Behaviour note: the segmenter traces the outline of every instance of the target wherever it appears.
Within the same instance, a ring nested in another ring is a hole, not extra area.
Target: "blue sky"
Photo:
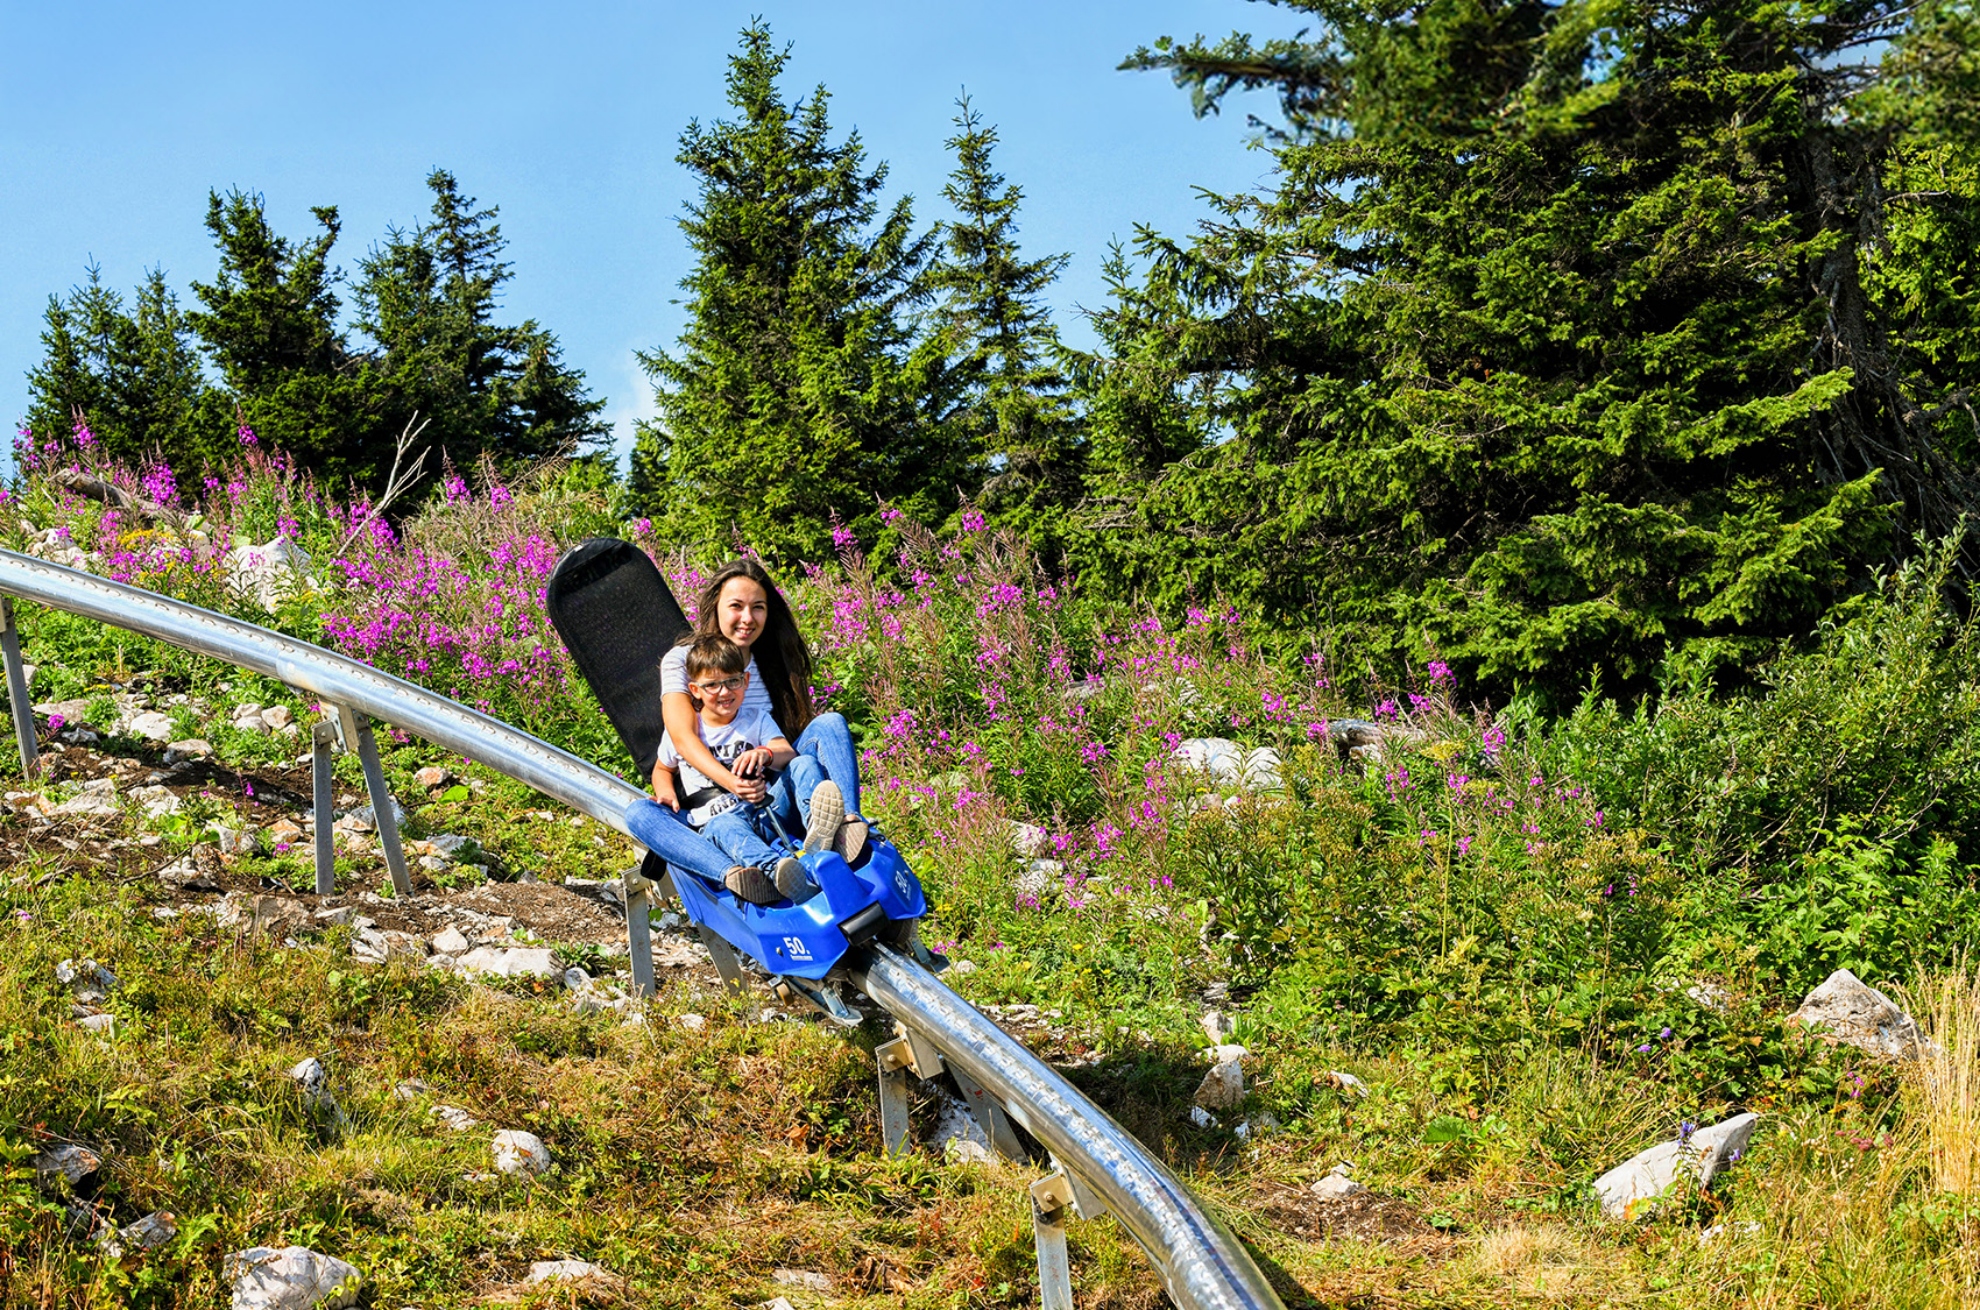
[[[503,306],[509,318],[535,317],[557,332],[627,443],[632,419],[652,409],[632,351],[672,342],[682,318],[674,299],[690,258],[675,224],[690,186],[673,157],[684,124],[725,115],[721,80],[739,28],[759,13],[794,50],[787,85],[794,99],[825,82],[838,131],[857,126],[872,157],[890,164],[890,195],[913,193],[923,223],[939,216],[954,98],[965,88],[1002,137],[997,164],[1027,192],[1023,237],[1030,250],[1074,255],[1054,300],[1071,339],[1091,340],[1073,310],[1103,301],[1099,269],[1111,238],[1128,239],[1137,221],[1184,233],[1203,213],[1193,189],[1245,190],[1266,178],[1268,156],[1247,148],[1243,109],[1199,122],[1165,76],[1114,71],[1123,55],[1163,34],[1290,33],[1295,16],[1243,0],[907,4],[876,0],[752,3],[384,4],[50,3],[0,0],[0,48],[8,52],[0,158],[0,418],[22,414],[46,296],[74,285],[93,258],[111,285],[127,290],[157,263],[186,303],[189,281],[211,277],[215,257],[201,224],[208,188],[260,190],[283,234],[306,235],[311,205],[337,204],[345,221],[337,261],[346,269],[392,223],[408,225],[426,215],[425,174],[436,164],[453,170],[466,192],[498,206],[516,275]]]

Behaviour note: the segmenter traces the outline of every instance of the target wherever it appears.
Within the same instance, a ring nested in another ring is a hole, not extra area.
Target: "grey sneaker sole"
[[[723,885],[741,900],[754,905],[768,905],[784,898],[776,884],[765,871],[754,866],[738,865],[731,868],[725,876]]]
[[[815,788],[809,799],[809,813],[802,853],[809,854],[820,853],[832,849],[840,830],[844,815],[843,795],[836,783],[826,779]]]
[[[805,868],[797,858],[787,856],[780,859],[775,866],[775,885],[781,896],[796,901],[805,898],[807,894],[815,890]]]
[[[833,848],[849,865],[855,862],[866,848],[869,836],[869,825],[865,820],[855,819],[844,822],[834,841]]]

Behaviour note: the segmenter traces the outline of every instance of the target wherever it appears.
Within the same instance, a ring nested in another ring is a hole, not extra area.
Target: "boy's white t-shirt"
[[[677,645],[668,651],[660,662],[663,695],[674,693],[689,694],[686,659],[689,646]],[[773,705],[752,655],[747,668],[749,680],[740,711],[759,710],[766,715],[773,714]]]
[[[731,766],[744,753],[785,735],[768,710],[749,708],[746,704],[728,724],[714,725],[697,716],[697,732],[704,745],[725,766]],[[691,798],[703,791],[714,789],[719,793],[687,813],[689,821],[698,828],[717,815],[741,803],[738,797],[723,790],[681,756],[670,733],[664,733],[658,751],[658,762],[677,771],[682,797]]]

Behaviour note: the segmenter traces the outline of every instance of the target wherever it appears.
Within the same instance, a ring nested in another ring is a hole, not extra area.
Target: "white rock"
[[[214,754],[214,749],[210,743],[200,738],[191,738],[170,742],[165,753],[165,763],[169,765],[176,764],[186,760],[208,758]]]
[[[1232,1059],[1214,1065],[1206,1074],[1195,1094],[1194,1101],[1199,1108],[1210,1110],[1229,1110],[1237,1108],[1245,1097],[1241,1060]]]
[[[278,535],[263,545],[243,544],[232,549],[224,559],[224,569],[230,589],[241,597],[252,597],[265,609],[273,610],[284,597],[309,586],[311,562],[308,555],[287,538]]]
[[[1370,1096],[1370,1089],[1366,1083],[1351,1073],[1331,1069],[1325,1076],[1327,1080],[1340,1089],[1358,1097]]]
[[[336,1310],[355,1304],[362,1281],[357,1270],[345,1261],[296,1246],[282,1248],[256,1247],[228,1254],[223,1261],[222,1276],[232,1283],[231,1310],[309,1310],[314,1307]]]
[[[458,834],[444,833],[432,837],[429,842],[436,852],[445,856],[452,857],[458,856],[464,850],[474,845],[472,839]]]
[[[351,940],[350,947],[352,957],[365,963],[382,964],[393,958],[425,959],[427,951],[423,940],[412,934],[399,931],[364,927],[355,932]]]
[[[393,1095],[395,1099],[404,1100],[414,1100],[431,1092],[430,1086],[419,1080],[414,1079],[402,1080],[395,1084]]]
[[[231,726],[237,731],[257,735],[266,735],[269,729],[258,710],[240,715],[234,719]]]
[[[1027,859],[1045,858],[1052,854],[1053,848],[1049,833],[1042,827],[1028,823],[1012,822],[1009,829],[1013,849],[1018,855]]]
[[[931,1145],[939,1149],[945,1158],[962,1163],[986,1164],[991,1162],[992,1155],[988,1139],[964,1102],[946,1097],[931,1139]]]
[[[123,727],[127,734],[158,742],[168,742],[174,737],[174,726],[170,717],[155,711],[148,711],[134,716]]]
[[[64,1143],[38,1153],[32,1161],[36,1185],[46,1191],[58,1190],[55,1183],[58,1178],[71,1189],[96,1173],[102,1166],[102,1157],[98,1152],[74,1143]]]
[[[1188,1116],[1189,1120],[1195,1125],[1202,1128],[1213,1128],[1217,1126],[1218,1120],[1200,1105],[1193,1105]]]
[[[342,1113],[331,1086],[329,1071],[320,1059],[310,1056],[288,1071],[288,1076],[300,1086],[306,1100],[313,1110],[341,1119]]]
[[[1839,1042],[1888,1059],[1917,1059],[1925,1050],[1916,1023],[1884,993],[1861,982],[1850,970],[1838,970],[1808,995],[1792,1017],[1810,1027],[1822,1029]]]
[[[277,705],[262,710],[259,716],[263,724],[271,730],[280,730],[291,726],[294,720],[293,712],[288,707]]]
[[[576,991],[583,991],[590,988],[594,981],[588,973],[581,968],[574,967],[564,970],[562,976],[562,983],[567,990]]]
[[[454,1131],[466,1131],[479,1126],[480,1121],[461,1108],[437,1103],[430,1109],[430,1114]]]
[[[1014,881],[1014,888],[1019,894],[1042,899],[1063,876],[1063,862],[1047,858],[1037,858],[1029,861]]]
[[[183,805],[182,798],[163,785],[151,785],[135,789],[130,795],[140,806],[146,818],[158,818],[179,813]]]
[[[1312,1184],[1309,1190],[1314,1196],[1326,1200],[1338,1200],[1368,1191],[1364,1185],[1344,1176],[1330,1174]]]
[[[158,1211],[147,1215],[120,1230],[107,1228],[99,1239],[99,1245],[109,1259],[119,1259],[129,1251],[153,1249],[174,1239],[178,1233],[175,1216],[169,1212]]]
[[[759,1310],[795,1310],[795,1308],[787,1298],[782,1296],[777,1296],[768,1301],[761,1303]]]
[[[833,1285],[832,1280],[826,1275],[821,1273],[783,1268],[777,1268],[772,1271],[772,1280],[781,1285],[797,1287],[816,1292],[831,1292]]]
[[[1749,1111],[1693,1133],[1688,1138],[1655,1145],[1599,1177],[1593,1184],[1605,1215],[1613,1219],[1634,1219],[1650,1212],[1658,1198],[1680,1180],[1691,1179],[1700,1187],[1708,1186],[1717,1172],[1743,1153],[1760,1116]]]
[[[326,927],[353,926],[359,917],[354,906],[343,906],[315,911],[312,917],[317,922]]]
[[[509,1175],[533,1175],[542,1173],[550,1167],[551,1159],[548,1150],[535,1135],[518,1130],[502,1130],[495,1134],[492,1145],[494,1165],[499,1172]]]
[[[1243,748],[1231,740],[1222,738],[1194,738],[1181,741],[1173,756],[1185,769],[1205,775],[1213,785],[1223,788],[1239,787],[1246,768],[1246,756]]]
[[[108,778],[99,778],[84,784],[83,789],[75,796],[54,807],[55,814],[86,816],[115,815],[119,812],[115,780]]]
[[[1248,1057],[1250,1053],[1247,1048],[1236,1044],[1223,1044],[1206,1049],[1203,1057],[1210,1063],[1214,1065],[1240,1061]]]
[[[415,773],[414,778],[416,783],[423,788],[430,790],[444,786],[452,777],[451,771],[439,766],[426,766]]]
[[[80,1027],[103,1036],[114,1036],[117,1024],[115,1016],[108,1013],[85,1016],[78,1021]]]
[[[1235,1017],[1221,1010],[1211,1009],[1200,1018],[1200,1026],[1213,1045],[1223,1045],[1235,1030]]]
[[[1245,789],[1256,792],[1270,792],[1283,790],[1282,761],[1278,751],[1270,747],[1258,747],[1245,754],[1239,782]]]
[[[602,1266],[575,1259],[533,1262],[524,1280],[526,1284],[581,1280],[594,1277],[616,1279],[616,1275]]]
[[[530,976],[548,978],[557,976],[560,971],[549,948],[504,948],[483,945],[458,957],[457,966],[464,973],[480,973],[512,978]]]
[[[706,1031],[708,1027],[708,1021],[704,1016],[694,1013],[683,1013],[678,1017],[677,1021],[683,1029],[689,1032],[698,1034]]]
[[[434,951],[453,956],[458,956],[469,951],[471,945],[467,937],[457,927],[449,925],[432,939],[432,947]]]

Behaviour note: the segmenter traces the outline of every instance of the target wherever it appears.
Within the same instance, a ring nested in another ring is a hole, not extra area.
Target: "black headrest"
[[[643,779],[651,772],[663,731],[658,661],[691,628],[681,608],[649,556],[632,544],[616,538],[593,538],[572,549],[558,564],[547,585],[546,611],[582,675],[625,744]]]

